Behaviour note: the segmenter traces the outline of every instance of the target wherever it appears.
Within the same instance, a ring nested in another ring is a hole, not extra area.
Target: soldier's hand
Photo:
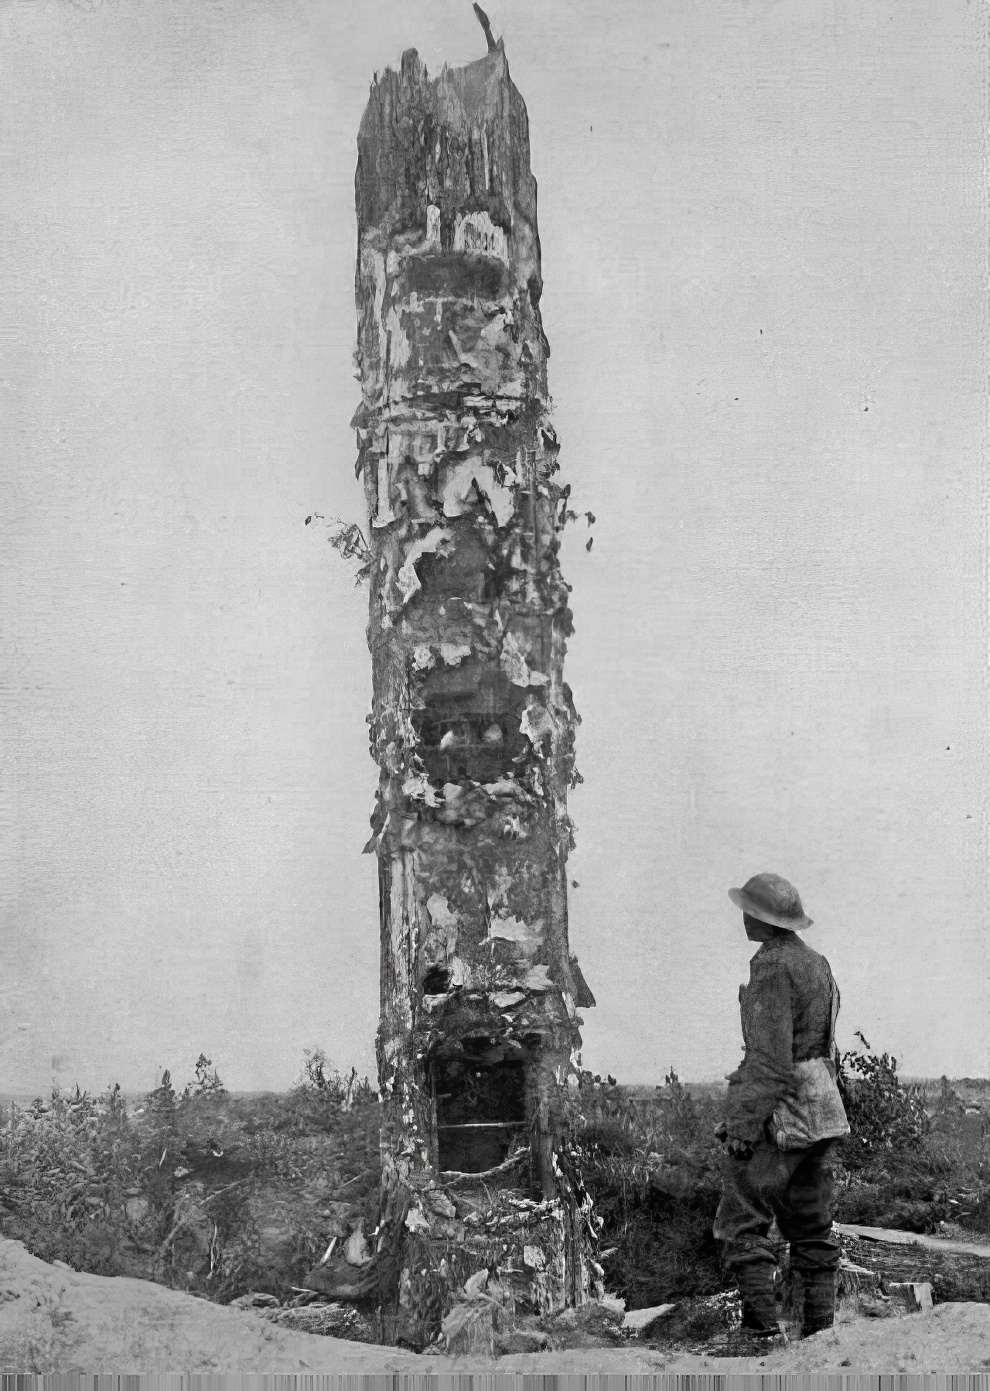
[[[750,1160],[753,1155],[753,1147],[751,1142],[734,1136],[729,1136],[727,1140],[727,1148],[729,1153],[732,1157],[744,1162]]]
[[[751,1142],[729,1134],[727,1123],[723,1119],[714,1129],[714,1135],[721,1142],[726,1145],[729,1154],[733,1157],[743,1161],[752,1159],[753,1149]]]

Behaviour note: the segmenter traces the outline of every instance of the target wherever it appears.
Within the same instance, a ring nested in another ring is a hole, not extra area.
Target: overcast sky
[[[843,992],[840,1043],[858,1029],[912,1073],[987,1074],[985,424],[984,7],[966,0],[538,0],[491,0],[488,9],[529,109],[546,285],[543,303],[563,472],[598,523],[564,548],[576,625],[566,670],[582,715],[570,933],[599,1006],[586,1012],[585,1062],[632,1082],[720,1078],[739,1058],[737,990],[750,952],[725,891],[763,868],[796,882]],[[0,190],[3,284],[0,338],[0,922],[4,974],[0,1089],[152,1084],[164,1066],[183,1081],[204,1049],[231,1087],[284,1086],[296,1077],[307,1045],[370,1071],[379,1005],[375,860],[361,856],[377,773],[367,751],[366,595],[305,515],[362,518],[353,435],[354,141],[372,75],[415,45],[430,68],[480,57],[485,43],[467,0],[8,0],[0,6]]]

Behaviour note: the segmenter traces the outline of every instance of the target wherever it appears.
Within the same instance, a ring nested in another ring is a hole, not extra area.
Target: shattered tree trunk
[[[572,782],[575,711],[561,672],[571,619],[557,557],[569,490],[558,483],[557,442],[548,416],[547,345],[540,316],[540,252],[525,103],[511,82],[501,41],[480,61],[431,79],[413,49],[375,81],[361,126],[357,171],[359,364],[363,401],[354,422],[368,503],[372,558],[369,639],[373,662],[372,753],[382,769],[371,843],[380,863],[381,1009],[377,1060],[383,1104],[383,1187],[377,1265],[387,1341],[427,1342],[471,1275],[487,1268],[503,1321],[515,1307],[546,1311],[581,1302],[597,1269],[588,1259],[590,1208],[559,1147],[561,1092],[576,1067],[581,1007],[595,1004],[568,949],[566,861],[572,838],[565,797]]]

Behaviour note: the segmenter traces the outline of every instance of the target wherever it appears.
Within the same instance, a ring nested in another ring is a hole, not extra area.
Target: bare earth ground
[[[141,1280],[85,1274],[48,1264],[29,1254],[20,1242],[0,1239],[0,1366],[5,1371],[174,1372],[359,1372],[467,1370],[478,1365],[476,1361],[427,1356],[276,1327],[254,1312],[221,1306]],[[867,1371],[981,1371],[990,1366],[990,1304],[938,1305],[932,1312],[882,1320],[858,1319],[840,1324],[835,1331],[776,1350],[761,1358],[731,1358],[667,1353],[644,1346],[577,1348],[565,1351],[505,1356],[496,1363],[499,1371],[564,1372],[691,1370],[732,1371],[811,1371],[845,1368]]]

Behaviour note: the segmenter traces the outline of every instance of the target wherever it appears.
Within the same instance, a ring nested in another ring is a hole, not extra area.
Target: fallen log
[[[876,1272],[885,1291],[895,1285],[930,1285],[935,1302],[990,1300],[990,1245],[903,1231],[846,1224],[835,1224],[835,1231],[847,1260],[863,1269]]]
[[[954,1238],[933,1237],[925,1234],[851,1224],[836,1223],[833,1228],[838,1235],[890,1245],[917,1246],[944,1254],[972,1255],[984,1260],[990,1260],[990,1245],[960,1241]]]

